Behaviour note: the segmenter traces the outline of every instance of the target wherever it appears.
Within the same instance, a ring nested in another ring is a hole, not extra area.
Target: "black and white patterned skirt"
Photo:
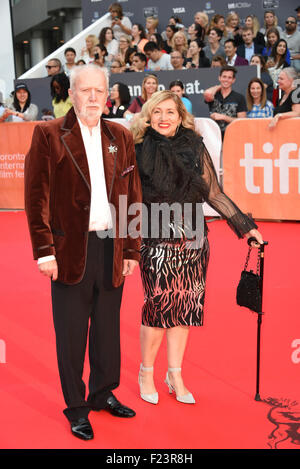
[[[142,324],[146,326],[164,328],[169,328],[177,326],[202,326],[206,275],[209,258],[209,244],[206,236],[200,249],[192,249],[183,241],[175,243],[162,242],[158,244],[147,243],[147,239],[142,243],[140,268],[144,292],[144,303],[142,311]]]

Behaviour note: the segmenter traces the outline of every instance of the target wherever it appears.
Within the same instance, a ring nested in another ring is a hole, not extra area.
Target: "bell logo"
[[[249,143],[245,143],[244,148],[244,159],[240,159],[240,166],[245,168],[245,186],[248,192],[253,194],[257,194],[261,193],[261,189],[265,194],[273,194],[273,181],[274,175],[273,166],[279,168],[279,190],[280,194],[288,194],[290,189],[289,182],[290,168],[295,168],[298,172],[298,193],[300,193],[300,149],[296,143],[286,143],[280,146],[278,159],[262,158],[254,158],[253,144]],[[263,187],[254,184],[254,168],[263,168]],[[274,147],[272,143],[267,142],[263,144],[262,149],[265,155],[273,153]],[[297,152],[298,150],[298,158],[294,157],[290,158],[291,154]]]

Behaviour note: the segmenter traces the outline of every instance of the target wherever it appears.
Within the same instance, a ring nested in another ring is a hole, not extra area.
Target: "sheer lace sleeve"
[[[241,211],[236,205],[222,190],[219,184],[214,166],[211,158],[204,144],[203,143],[202,160],[202,176],[208,187],[208,194],[205,201],[224,218],[239,238],[241,238],[252,229],[257,227],[253,220],[243,213]]]

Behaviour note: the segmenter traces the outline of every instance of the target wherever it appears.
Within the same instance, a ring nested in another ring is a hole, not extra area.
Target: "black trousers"
[[[64,397],[67,407],[63,412],[70,421],[83,417],[87,417],[91,407],[99,409],[104,408],[107,399],[110,395],[112,390],[119,386],[120,374],[120,309],[123,287],[113,288],[112,281],[113,243],[111,238],[100,239],[95,232],[89,232],[88,249],[85,274],[81,282],[74,285],[67,285],[56,281],[51,283],[52,303],[59,373]],[[89,361],[90,365],[89,388],[89,393],[86,400],[86,386],[82,379],[87,345],[87,341],[89,345]]]

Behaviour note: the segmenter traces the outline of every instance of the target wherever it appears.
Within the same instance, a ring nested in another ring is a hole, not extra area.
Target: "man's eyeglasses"
[[[284,23],[289,24],[296,24],[296,21],[290,21],[288,20]]]
[[[56,68],[58,66],[56,65],[52,66],[48,65],[44,66],[46,67],[46,69]]]

